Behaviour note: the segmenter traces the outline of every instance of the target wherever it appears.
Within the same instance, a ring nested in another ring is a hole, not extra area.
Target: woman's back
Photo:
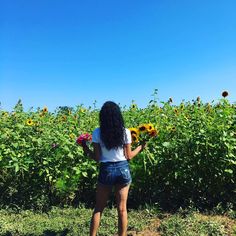
[[[92,142],[97,143],[99,143],[101,148],[101,154],[99,162],[110,162],[125,161],[126,159],[124,152],[123,145],[116,148],[107,149],[105,145],[101,139],[101,130],[100,128],[96,128],[93,133],[92,138]],[[125,131],[123,139],[124,144],[127,144],[131,143],[131,135],[130,130],[126,129],[125,130]]]

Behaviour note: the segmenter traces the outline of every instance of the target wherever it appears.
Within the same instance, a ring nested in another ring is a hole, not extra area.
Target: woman
[[[127,201],[128,193],[131,181],[131,178],[128,160],[130,160],[143,150],[144,144],[140,145],[135,149],[131,151],[131,134],[129,130],[124,127],[124,121],[119,106],[113,102],[109,101],[104,103],[100,111],[99,116],[100,127],[94,130],[92,136],[93,152],[89,149],[85,142],[83,142],[83,149],[86,154],[96,161],[100,163],[100,168],[99,172],[96,196],[96,205],[92,217],[90,227],[90,236],[95,236],[98,230],[102,213],[105,207],[113,186],[115,187],[115,194],[117,203],[118,217],[118,236],[124,236],[127,232]]]

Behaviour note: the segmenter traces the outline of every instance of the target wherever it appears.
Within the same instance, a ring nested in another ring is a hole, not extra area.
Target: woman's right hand
[[[144,142],[142,143],[133,150],[131,148],[131,144],[125,144],[124,146],[124,150],[125,156],[127,160],[131,160],[133,158],[139,153],[146,147],[146,142]]]
[[[145,150],[143,149],[147,147],[147,143],[146,142],[142,142],[140,146],[141,146],[141,151]]]

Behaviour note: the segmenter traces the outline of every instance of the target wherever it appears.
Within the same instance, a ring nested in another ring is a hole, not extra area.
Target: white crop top
[[[92,142],[95,143],[99,143],[101,148],[101,154],[99,162],[115,162],[120,161],[127,160],[124,154],[123,146],[116,149],[113,148],[109,150],[106,148],[104,144],[100,138],[100,128],[97,128],[93,131],[92,136]],[[131,137],[131,133],[129,129],[125,129],[126,135],[126,137],[124,137],[124,143],[126,144],[130,144],[132,141]]]

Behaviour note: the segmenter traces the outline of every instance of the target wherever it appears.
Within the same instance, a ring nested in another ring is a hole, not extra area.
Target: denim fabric
[[[114,185],[119,184],[126,185],[130,184],[132,180],[128,161],[120,161],[118,162],[108,162],[100,163],[100,169],[98,178],[98,182],[104,185]]]

